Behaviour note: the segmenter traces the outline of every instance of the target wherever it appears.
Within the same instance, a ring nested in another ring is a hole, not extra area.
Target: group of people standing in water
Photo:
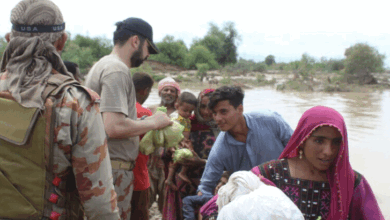
[[[5,36],[8,44],[1,61],[0,86],[0,107],[3,111],[0,126],[0,170],[1,196],[0,219],[149,219],[148,209],[156,200],[163,219],[169,220],[190,219],[216,219],[228,206],[218,207],[221,192],[227,192],[224,185],[230,182],[229,175],[240,176],[236,172],[249,171],[261,182],[282,191],[294,204],[304,219],[384,219],[372,190],[363,175],[352,169],[349,159],[347,128],[342,115],[334,109],[324,106],[316,106],[304,111],[295,132],[277,112],[266,110],[244,113],[244,92],[240,87],[230,86],[202,90],[190,103],[192,107],[187,109],[177,107],[186,102],[178,99],[181,91],[180,86],[174,79],[168,77],[158,82],[158,92],[162,102],[146,109],[142,106],[152,90],[154,82],[150,75],[143,73],[130,74],[130,68],[138,67],[151,55],[160,52],[153,42],[153,32],[150,24],[139,18],[129,18],[117,23],[113,38],[114,46],[111,54],[103,57],[92,67],[85,79],[85,86],[81,85],[80,75],[63,62],[60,55],[67,39],[64,20],[60,10],[51,0],[21,0],[11,12],[12,31]],[[149,131],[163,129],[172,125],[170,115],[181,116],[186,127],[184,145],[191,149],[192,157],[178,161],[167,179],[175,149],[157,148],[150,156],[142,155],[139,151],[140,136]],[[18,112],[31,112],[27,109],[36,111],[27,123],[19,123]],[[11,129],[26,131],[25,142],[15,142]],[[162,106],[166,107],[167,112],[155,111]]]
[[[343,117],[334,109],[324,106],[316,106],[303,113],[294,132],[278,113],[266,109],[244,114],[243,102],[244,94],[241,88],[232,86],[223,86],[209,93],[206,101],[209,115],[205,115],[203,111],[195,112],[194,123],[196,118],[206,118],[209,125],[214,125],[217,131],[216,141],[209,146],[209,150],[207,155],[200,153],[207,163],[194,166],[201,171],[193,175],[194,179],[191,184],[184,183],[178,177],[176,181],[181,189],[178,193],[167,188],[163,215],[163,219],[182,219],[186,215],[192,217],[184,219],[195,219],[193,215],[188,215],[187,210],[193,211],[205,204],[196,218],[211,219],[218,217],[218,209],[215,204],[218,196],[214,190],[224,171],[232,174],[237,171],[250,170],[264,182],[278,188],[285,193],[301,211],[304,219],[370,219],[384,219],[374,195],[366,179],[357,171],[353,170],[349,161],[347,129]],[[196,200],[195,192],[199,198],[199,202],[190,203],[195,205],[196,209],[189,209],[186,197],[190,195],[192,200]],[[193,130],[190,135],[194,141],[199,137],[199,131]],[[199,100],[201,103],[204,92],[201,91]]]

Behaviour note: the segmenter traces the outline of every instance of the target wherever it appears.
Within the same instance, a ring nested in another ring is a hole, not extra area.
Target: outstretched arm
[[[218,140],[219,139],[218,137],[209,155],[201,180],[198,190],[199,191],[203,194],[213,195],[213,190],[217,183],[221,177],[224,170],[224,166],[221,160],[220,161],[220,156],[218,151],[224,147],[220,145],[222,141],[223,140]]]

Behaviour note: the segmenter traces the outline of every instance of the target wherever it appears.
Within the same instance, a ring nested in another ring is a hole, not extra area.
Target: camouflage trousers
[[[130,171],[114,169],[112,171],[113,177],[113,181],[115,189],[117,196],[117,203],[119,210],[120,216],[122,220],[130,220],[131,212],[131,202],[134,186],[134,176],[133,171]]]

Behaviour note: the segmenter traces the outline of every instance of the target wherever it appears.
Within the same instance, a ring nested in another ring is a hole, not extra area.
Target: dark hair
[[[77,72],[78,65],[76,63],[68,61],[63,61],[65,66],[66,66],[67,70],[73,74],[74,76]]]
[[[137,72],[133,74],[132,78],[134,86],[136,92],[143,90],[149,87],[149,88],[153,86],[154,82],[153,78],[147,73],[143,72]]]
[[[229,179],[230,175],[230,172],[226,171],[224,171],[221,177],[221,178],[224,177],[227,179]]]
[[[243,103],[244,96],[244,92],[241,87],[237,86],[222,86],[214,91],[211,96],[210,99],[208,106],[211,110],[221,101],[228,100],[230,104],[236,108],[240,105],[244,104]]]
[[[73,62],[67,61],[63,61],[65,66],[68,71],[68,72],[72,73],[74,78],[81,83],[82,81],[82,75],[81,77],[80,72],[78,64],[77,64]]]
[[[195,95],[189,92],[182,92],[179,97],[178,100],[179,104],[183,103],[187,103],[191,105],[197,106],[197,99]]]
[[[141,49],[145,41],[145,37],[142,36],[138,34],[135,34],[135,33],[128,30],[123,27],[124,26],[123,22],[117,22],[116,24],[117,28],[115,32],[114,31],[114,35],[113,39],[114,45],[122,46],[127,42],[130,37],[137,35],[140,40],[140,47]]]

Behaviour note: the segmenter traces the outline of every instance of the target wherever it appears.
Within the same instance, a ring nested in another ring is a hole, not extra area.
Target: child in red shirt
[[[140,152],[139,152],[133,172],[134,176],[134,189],[132,197],[131,206],[131,215],[130,219],[145,220],[149,220],[149,191],[148,189],[150,186],[147,164],[149,157],[148,155],[144,155]],[[136,100],[137,118],[142,118],[145,116],[151,116],[152,112],[148,109],[143,107],[141,104],[147,99],[152,87],[154,82],[150,75],[143,73],[134,73],[132,77],[136,93]],[[140,135],[140,140],[142,140],[143,135]]]

